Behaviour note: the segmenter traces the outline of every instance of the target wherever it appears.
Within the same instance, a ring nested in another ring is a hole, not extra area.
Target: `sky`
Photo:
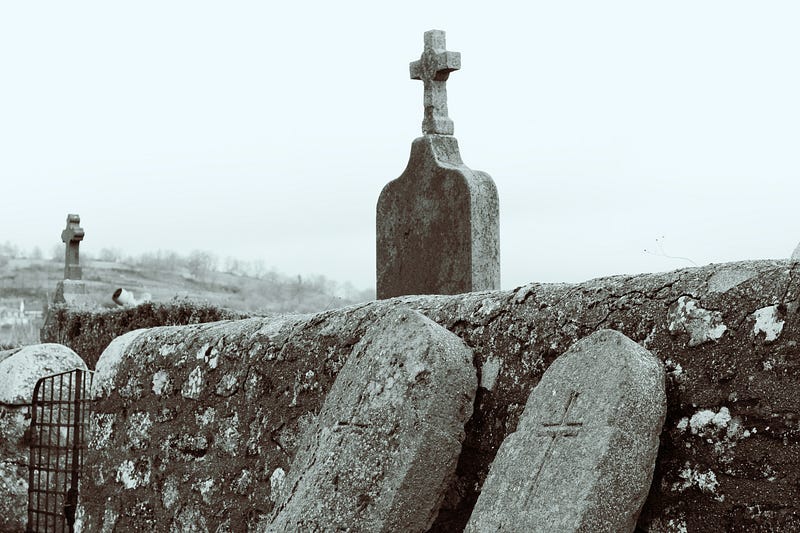
[[[789,257],[800,239],[797,203],[800,190],[800,31],[800,3],[793,1],[678,0],[667,2],[620,1],[436,2],[328,2],[184,1],[72,2],[2,2],[0,16],[0,240],[49,251],[57,244],[68,213],[79,213],[86,236],[80,249],[91,254],[112,247],[133,255],[161,249],[187,254],[197,249],[246,260],[260,260],[286,274],[318,274],[365,289],[375,284],[375,206],[382,187],[405,169],[412,140],[421,134],[423,83],[410,79],[408,65],[421,55],[425,30],[446,30],[448,50],[461,52],[462,66],[448,81],[448,106],[465,164],[491,174],[499,191],[502,288],[509,289],[530,282],[577,282],[605,275],[651,272],[736,260]]]

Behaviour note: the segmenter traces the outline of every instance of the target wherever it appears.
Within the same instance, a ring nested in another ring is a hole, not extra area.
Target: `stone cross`
[[[618,331],[600,330],[578,341],[552,363],[530,395],[515,432],[507,436],[498,450],[464,533],[494,531],[593,531],[633,532],[651,484],[661,431],[666,413],[665,372],[658,358]]]
[[[80,226],[80,216],[77,214],[69,214],[67,218],[67,224],[61,235],[62,242],[66,243],[65,264],[64,279],[79,280],[82,278],[82,271],[79,261],[79,245],[84,237],[84,230]]]
[[[425,82],[425,118],[423,122],[423,136],[413,140],[408,165],[402,175],[385,186],[379,197],[376,213],[376,261],[377,297],[381,299],[410,294],[455,294],[500,288],[499,241],[499,206],[497,190],[491,177],[486,173],[469,169],[461,159],[457,139],[452,136],[453,124],[447,116],[445,83],[450,72],[460,67],[460,54],[445,51],[444,31],[433,30],[425,33],[425,49],[420,60],[411,64],[411,77]]]
[[[410,63],[410,73],[411,79],[424,81],[424,119],[422,123],[422,130],[424,134],[431,134],[452,135],[454,131],[453,121],[448,117],[446,85],[450,72],[461,69],[461,57],[459,52],[452,52],[446,51],[445,38],[445,32],[440,30],[431,30],[424,33],[424,50],[419,60]]]

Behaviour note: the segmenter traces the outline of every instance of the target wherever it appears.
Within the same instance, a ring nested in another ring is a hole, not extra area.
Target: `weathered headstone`
[[[650,488],[661,431],[666,412],[665,373],[662,364],[655,356],[617,331],[600,330],[576,343],[549,367],[530,396],[516,430],[503,441],[486,479],[465,532],[507,531],[562,532],[633,531],[640,511]]]
[[[85,235],[83,228],[80,227],[80,216],[77,214],[69,214],[67,218],[67,227],[62,231],[61,238],[66,245],[64,279],[78,280],[82,279],[82,270],[80,266],[79,255],[79,246]]]
[[[425,46],[421,59],[410,64],[411,78],[422,80],[424,84],[424,119],[422,125],[423,136],[413,141],[408,165],[402,175],[386,185],[380,195],[377,206],[377,295],[379,299],[409,294],[451,294],[500,289],[499,247],[499,205],[496,187],[491,177],[486,173],[469,169],[461,159],[457,141],[453,135],[453,122],[447,115],[446,82],[451,72],[460,68],[460,53],[445,51],[445,32],[437,30],[425,32]]]
[[[477,380],[470,349],[458,337],[415,311],[399,308],[391,311],[376,322],[353,349],[328,395],[316,421],[304,433],[267,531],[338,531],[403,532],[426,531],[435,518],[449,480],[455,469],[464,436],[464,425],[471,415]]]

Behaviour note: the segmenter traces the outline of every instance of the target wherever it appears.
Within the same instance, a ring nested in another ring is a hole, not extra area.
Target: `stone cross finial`
[[[422,80],[424,84],[424,119],[422,123],[423,134],[431,134],[452,135],[454,131],[453,121],[448,117],[446,87],[446,82],[451,72],[461,68],[461,57],[459,52],[449,52],[445,50],[445,32],[440,30],[431,30],[424,33],[424,50],[419,60],[410,63],[410,73],[411,79]]]
[[[65,268],[64,279],[79,280],[82,278],[82,270],[79,263],[79,245],[85,234],[83,228],[80,227],[80,216],[77,214],[69,214],[67,218],[67,224],[61,235],[62,242],[66,243],[65,264]]]

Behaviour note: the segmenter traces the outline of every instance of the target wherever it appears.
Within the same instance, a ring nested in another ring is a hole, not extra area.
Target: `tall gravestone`
[[[500,288],[499,246],[499,205],[496,187],[488,173],[470,170],[461,159],[452,121],[447,114],[446,82],[451,72],[460,69],[460,53],[446,51],[444,31],[432,30],[425,33],[422,57],[410,65],[411,78],[424,82],[424,119],[422,125],[423,136],[413,141],[408,165],[400,177],[387,184],[380,195],[377,206],[377,297],[381,299],[410,294],[455,294]]]
[[[660,436],[666,413],[665,373],[661,362],[648,351],[617,331],[600,330],[577,342],[548,368],[530,396],[516,430],[503,441],[486,478],[466,530],[470,533],[502,531],[550,532],[632,532],[650,488]]]

